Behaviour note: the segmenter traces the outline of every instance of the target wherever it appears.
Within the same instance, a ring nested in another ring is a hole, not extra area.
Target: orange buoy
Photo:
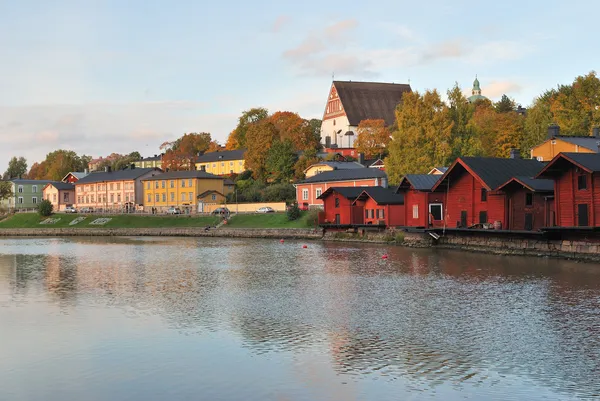
[[[284,239],[280,239],[280,243],[284,243]]]
[[[382,259],[388,259],[388,255],[387,254],[383,254],[385,255],[382,255]]]
[[[307,245],[303,245],[303,248],[307,248]]]

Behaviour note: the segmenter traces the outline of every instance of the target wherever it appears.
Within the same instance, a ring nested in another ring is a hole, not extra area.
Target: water
[[[0,239],[0,400],[146,400],[379,400],[571,400],[600,398],[600,266],[545,259],[490,256],[448,251],[418,250],[372,245],[310,242],[305,250],[298,241],[163,238],[113,238],[25,239]]]

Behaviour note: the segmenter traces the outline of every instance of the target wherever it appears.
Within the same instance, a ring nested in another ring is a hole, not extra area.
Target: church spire
[[[480,84],[476,74],[476,77],[473,83],[472,94],[472,95],[476,96],[481,94]]]

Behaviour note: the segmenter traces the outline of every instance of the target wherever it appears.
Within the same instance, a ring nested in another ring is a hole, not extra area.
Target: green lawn
[[[216,225],[221,220],[217,217],[212,216],[192,217],[183,215],[177,216],[150,216],[128,215],[106,216],[99,215],[73,214],[54,214],[50,218],[60,218],[60,220],[54,224],[43,225],[39,223],[47,218],[41,217],[36,213],[20,213],[0,221],[0,228],[37,228],[44,227],[48,228],[57,227],[88,228],[98,227],[117,228],[141,228],[164,227],[204,227],[208,225]],[[98,218],[108,217],[113,219],[104,225],[90,225],[91,222]],[[69,225],[69,223],[79,217],[86,217],[86,219],[74,225]]]
[[[232,216],[226,227],[239,228],[309,228],[307,221],[308,214],[304,211],[299,219],[292,221],[288,221],[286,213],[249,214],[240,214]]]

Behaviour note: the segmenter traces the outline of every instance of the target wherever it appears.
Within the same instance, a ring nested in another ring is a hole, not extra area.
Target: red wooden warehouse
[[[535,179],[531,177],[521,176],[511,178],[511,179],[497,189],[506,194],[508,211],[507,229],[514,230],[538,230],[544,227],[555,226],[554,201],[554,181],[546,179]]]
[[[432,192],[432,187],[440,180],[441,175],[426,174],[409,174],[402,179],[396,193],[404,195],[404,199],[405,225],[411,227],[443,227],[444,223],[443,218],[443,213],[445,201],[445,191]]]
[[[549,178],[554,180],[554,187],[556,218],[557,225],[563,227],[600,227],[600,154],[594,153],[558,153],[544,168],[537,176],[537,178]]]
[[[395,193],[391,189],[380,187],[369,187],[364,189],[360,195],[355,200],[353,204],[354,208],[359,207],[364,218],[364,224],[371,225],[376,225],[388,227],[397,227],[405,225],[404,212],[404,195]]]
[[[468,157],[458,158],[441,177],[439,181],[433,186],[432,191],[446,191],[446,201],[444,217],[446,226],[467,228],[479,224],[493,223],[495,228],[506,228],[510,220],[508,204],[506,193],[497,189],[513,177],[520,176],[532,177],[538,174],[544,165],[536,160],[519,158],[517,153],[513,153],[509,159],[499,158]]]
[[[322,225],[349,226],[363,223],[362,209],[353,207],[352,203],[363,191],[365,187],[330,187],[323,193],[318,198],[323,201],[324,210],[319,213],[319,224]]]

